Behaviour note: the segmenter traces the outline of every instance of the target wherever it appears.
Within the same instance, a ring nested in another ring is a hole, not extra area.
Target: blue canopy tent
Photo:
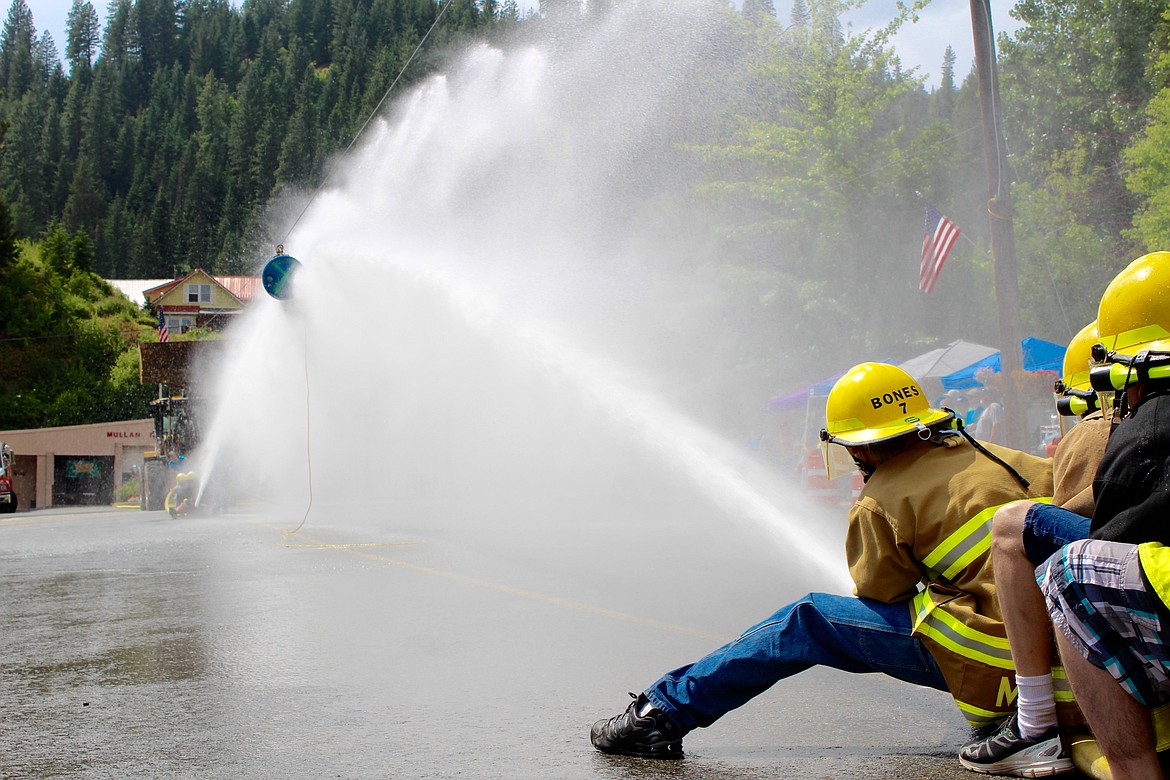
[[[1062,370],[1066,347],[1058,344],[1033,337],[1027,337],[1022,340],[1021,344],[1023,351],[1023,368],[1027,371],[1052,371],[1059,375]],[[997,373],[1001,371],[1001,355],[998,351],[967,366],[942,377],[941,382],[945,389],[965,389],[983,386],[976,378],[976,373],[985,368]]]

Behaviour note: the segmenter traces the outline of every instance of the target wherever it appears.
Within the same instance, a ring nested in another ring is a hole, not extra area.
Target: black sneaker
[[[959,757],[961,765],[974,772],[1030,778],[1048,777],[1073,770],[1073,764],[1063,744],[1057,727],[1053,727],[1037,738],[1026,740],[1020,737],[1017,716],[1013,715],[1004,722],[999,730],[981,741],[971,743],[961,749]]]
[[[630,693],[634,700],[622,714],[595,723],[591,730],[591,742],[598,750],[607,753],[662,759],[682,759],[683,755],[681,730],[662,711],[652,706],[645,694],[637,695]]]

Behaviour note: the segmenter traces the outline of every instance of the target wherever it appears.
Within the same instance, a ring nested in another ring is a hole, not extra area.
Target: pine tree
[[[940,73],[940,85],[933,98],[933,112],[935,116],[945,121],[949,121],[953,112],[956,92],[955,77],[955,66],[957,57],[953,48],[949,44],[946,48]]]
[[[67,19],[66,36],[66,58],[74,70],[84,63],[87,68],[91,66],[98,52],[100,23],[94,6],[89,1],[73,0]]]
[[[773,0],[743,0],[742,15],[747,19],[754,22],[759,22],[762,20],[775,18],[775,9]]]
[[[63,217],[64,224],[71,230],[97,231],[105,213],[106,193],[97,171],[97,164],[92,154],[84,153],[79,157],[69,189],[68,198],[64,206]]]
[[[0,196],[0,272],[5,272],[13,266],[19,256],[16,234],[10,211],[6,199]]]
[[[107,16],[102,38],[101,57],[104,65],[117,68],[126,63],[137,48],[135,32],[132,25],[132,6],[129,0],[110,0],[107,10]]]
[[[811,17],[805,0],[794,0],[790,14],[790,22],[793,27],[799,29],[807,29],[811,23]]]
[[[10,100],[19,99],[32,85],[35,77],[34,50],[36,35],[32,14],[24,0],[13,0],[0,37],[0,88],[5,89],[5,96]]]
[[[177,10],[175,0],[136,0],[134,7],[134,18],[139,46],[139,56],[146,74],[152,74],[159,68],[166,68],[180,59]]]

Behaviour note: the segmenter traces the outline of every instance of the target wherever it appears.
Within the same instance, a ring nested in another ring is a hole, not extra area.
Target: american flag
[[[960,234],[958,227],[928,203],[926,210],[920,272],[920,290],[926,293],[931,293],[943,265]]]
[[[159,343],[165,343],[169,341],[169,332],[165,318],[164,310],[160,307],[158,311],[158,337]]]

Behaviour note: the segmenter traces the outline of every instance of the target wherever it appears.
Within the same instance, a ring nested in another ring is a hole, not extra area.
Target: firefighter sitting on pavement
[[[989,523],[995,508],[1011,501],[1052,495],[1050,461],[1003,447],[982,446],[963,432],[951,411],[930,407],[918,383],[900,367],[866,362],[851,369],[834,385],[827,400],[824,442],[844,448],[867,480],[849,516],[846,546],[848,567],[855,584],[854,597],[814,593],[786,606],[733,641],[696,662],[665,674],[631,702],[623,713],[593,725],[590,740],[602,752],[658,758],[682,758],[682,737],[693,728],[708,726],[781,680],[818,664],[856,673],[881,672],[908,682],[949,692],[973,726],[993,725],[1011,709],[1012,669],[988,563]]]
[[[1097,321],[1091,322],[1070,341],[1065,356],[1057,406],[1063,420],[1078,414],[1081,420],[1061,439],[1053,456],[1054,490],[1052,505],[1023,501],[1010,504],[995,512],[992,527],[992,563],[1003,618],[1016,668],[1017,716],[989,740],[977,740],[960,751],[960,761],[966,768],[979,772],[1014,775],[1031,770],[1036,757],[1052,752],[1066,754],[1059,735],[1057,697],[1062,701],[1061,725],[1070,726],[1083,723],[1067,685],[1054,686],[1052,630],[1044,615],[1042,598],[1035,582],[1034,568],[1065,544],[1088,536],[1093,506],[1092,482],[1105,450],[1111,424],[1098,407],[1097,395],[1090,387],[1091,348],[1098,342]],[[1052,512],[1052,506],[1062,506],[1067,512]]]
[[[1121,390],[1114,413],[1121,421],[1113,427],[1093,482],[1094,507],[1091,520],[1081,537],[1134,544],[1151,541],[1170,543],[1170,526],[1165,520],[1170,512],[1170,423],[1170,402],[1162,394],[1170,390],[1170,352],[1153,361],[1150,350],[1170,350],[1170,252],[1155,252],[1137,259],[1111,281],[1100,301],[1097,320],[1103,365],[1089,370],[1093,387],[1110,395]],[[996,548],[996,580],[1001,606],[1008,618],[1012,654],[1021,668],[1034,665],[1034,659],[1051,659],[1048,612],[1028,568],[1001,579],[1002,557]],[[995,764],[994,754],[1027,753],[1033,739],[1020,728],[1021,715],[1008,721],[1002,731],[982,743],[974,743],[961,750],[961,758],[968,769]],[[1084,520],[1061,506],[1024,506],[1040,527],[1067,529]],[[1031,630],[1013,631],[1015,625],[1029,626]],[[1098,378],[1117,386],[1098,386]],[[1004,511],[1020,512],[1019,506]]]

